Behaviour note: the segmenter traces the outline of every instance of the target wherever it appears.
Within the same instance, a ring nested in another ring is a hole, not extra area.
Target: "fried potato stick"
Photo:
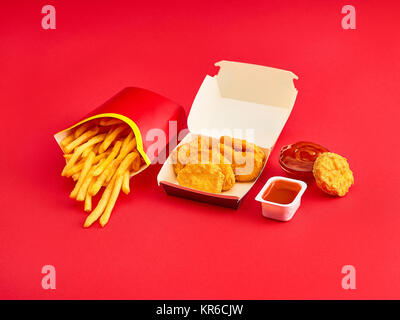
[[[73,154],[65,154],[63,155],[67,163],[70,159],[71,159],[72,155]]]
[[[84,207],[84,211],[86,212],[90,212],[92,209],[92,196],[88,193],[87,193],[85,198]]]
[[[130,178],[130,173],[128,169],[124,174],[123,177],[122,190],[125,194],[129,194],[130,192],[130,184],[129,186]]]
[[[123,145],[121,148],[120,153],[112,165],[112,169],[107,177],[106,182],[109,182],[114,175],[120,164],[124,159],[130,151],[131,152],[136,146],[136,139],[134,138],[132,132],[124,141]],[[129,141],[128,138],[131,137]]]
[[[102,164],[98,166],[94,172],[94,176],[99,176],[105,169],[114,159],[118,154],[121,148],[122,144],[122,142],[121,141],[117,141],[114,146],[111,152]]]
[[[88,157],[86,160],[74,189],[73,190],[70,195],[71,198],[76,198],[81,187],[83,183],[85,178],[89,172],[92,166],[95,155],[93,152],[90,152]]]
[[[101,119],[99,125],[102,126],[110,126],[119,124],[123,124],[124,122],[122,120],[116,119]]]
[[[74,133],[74,137],[75,139],[79,137],[80,136],[92,126],[92,123],[90,122],[86,122],[82,124],[77,128],[76,129]]]
[[[116,168],[130,150],[130,142],[133,137],[133,133],[131,132],[124,140],[122,146],[120,150],[120,155],[114,160],[112,162],[101,174],[97,179],[89,190],[89,193],[93,196],[95,196],[106,182],[109,182],[108,177],[111,180]]]
[[[100,153],[104,152],[110,145],[118,136],[122,131],[126,129],[126,127],[121,125],[122,126],[119,126],[109,132],[100,147],[99,150]]]
[[[111,215],[112,210],[114,207],[122,186],[125,174],[127,171],[129,175],[129,173],[128,169],[131,165],[134,159],[138,157],[138,153],[135,151],[128,154],[121,163],[119,167],[116,172],[114,179],[116,179],[110,199],[104,212],[100,218],[100,223],[103,228],[106,225]],[[128,177],[128,188],[129,186],[129,176]]]
[[[79,201],[84,201],[88,190],[88,188],[91,183],[93,179],[93,174],[95,170],[96,167],[91,167],[80,188],[76,197],[76,200]]]
[[[68,177],[75,175],[74,174],[81,171],[85,162],[86,159],[84,158],[76,164],[70,169],[69,168],[68,172],[64,175]],[[108,152],[97,155],[93,161],[93,165],[98,163],[101,160],[106,157],[109,153]]]
[[[100,200],[96,207],[85,220],[84,225],[85,228],[89,227],[101,216],[103,212],[106,207],[111,195],[112,190],[113,190],[115,179],[113,179],[109,185],[108,185],[104,191]]]
[[[97,155],[100,153],[98,152],[100,145],[100,143],[98,143],[96,144],[91,148],[86,149],[82,154],[83,159],[84,158],[87,157],[87,156],[92,149],[96,156]]]
[[[104,212],[101,216],[99,221],[101,226],[104,227],[108,222],[115,204],[120,192],[123,180],[123,177],[124,176],[120,175],[116,178],[115,183],[112,183],[113,187],[112,192]]]
[[[91,196],[95,196],[99,191],[101,188],[105,183],[106,179],[109,175],[112,169],[112,164],[105,169],[101,175],[97,177],[97,178],[89,189],[89,193]]]
[[[87,148],[91,146],[104,140],[106,135],[107,134],[100,134],[96,136],[77,148],[74,152],[71,158],[66,165],[63,170],[61,176],[65,176],[69,169],[73,167],[76,162],[84,151]]]
[[[136,151],[132,151],[134,152],[129,153],[123,160],[115,173],[115,177],[119,178],[117,177],[121,176],[124,177],[125,173],[126,172],[130,173],[129,172],[128,168],[130,167],[134,159],[138,156]],[[128,176],[128,189],[129,187],[129,174]]]
[[[60,146],[61,146],[64,152],[65,152],[64,150],[66,146],[74,140],[74,138],[73,134],[69,133],[71,134],[69,134],[60,142]]]
[[[89,147],[84,150],[82,154],[82,158],[86,158],[88,155],[93,149],[94,152],[94,145],[93,145]],[[95,153],[96,155],[96,152]]]
[[[65,151],[68,153],[72,152],[75,148],[79,146],[83,143],[87,141],[91,138],[98,134],[99,130],[99,127],[96,126],[96,127],[88,131],[87,131],[74,140],[65,147]]]
[[[139,154],[137,154],[137,157],[133,160],[132,165],[132,170],[135,172],[139,170],[141,165],[141,162]]]

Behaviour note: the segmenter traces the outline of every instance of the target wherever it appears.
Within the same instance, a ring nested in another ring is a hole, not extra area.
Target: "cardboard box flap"
[[[294,85],[293,79],[299,79],[296,75],[289,71],[263,66],[251,64],[227,61],[221,61],[214,64],[220,67],[217,77],[218,84],[221,96],[227,98],[246,101],[273,106],[278,106],[292,109],[297,95],[297,90]]]
[[[254,65],[235,62],[221,61],[215,65],[222,67],[215,77],[206,76],[196,96],[188,117],[188,127],[191,133],[206,135],[218,138],[223,135],[227,135],[247,140],[265,148],[272,148],[279,136],[289,116],[295,101],[297,92],[292,80],[297,78],[294,74],[288,71]]]

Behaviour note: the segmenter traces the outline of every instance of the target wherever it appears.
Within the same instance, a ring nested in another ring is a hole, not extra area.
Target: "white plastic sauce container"
[[[278,176],[270,178],[255,198],[255,200],[261,202],[262,209],[262,213],[264,217],[281,221],[290,221],[301,204],[301,198],[307,187],[306,183],[302,181],[294,179]]]

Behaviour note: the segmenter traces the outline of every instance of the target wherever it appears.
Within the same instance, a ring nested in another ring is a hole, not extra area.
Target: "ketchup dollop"
[[[313,178],[313,173],[312,173],[314,162],[320,153],[327,152],[329,150],[320,145],[311,142],[302,141],[282,147],[279,158],[279,162],[282,169],[289,174],[296,177],[301,178]]]

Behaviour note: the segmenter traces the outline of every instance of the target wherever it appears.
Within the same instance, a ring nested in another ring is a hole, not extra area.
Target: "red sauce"
[[[267,201],[276,203],[281,204],[289,204],[294,201],[294,200],[301,189],[301,185],[297,183],[284,180],[276,180],[271,183],[263,195],[262,198]]]
[[[324,152],[328,152],[328,149],[320,145],[310,142],[301,141],[296,143],[289,145],[283,147],[280,152],[279,162],[282,169],[286,172],[293,176],[300,178],[312,178],[312,171],[314,163],[319,154]]]

